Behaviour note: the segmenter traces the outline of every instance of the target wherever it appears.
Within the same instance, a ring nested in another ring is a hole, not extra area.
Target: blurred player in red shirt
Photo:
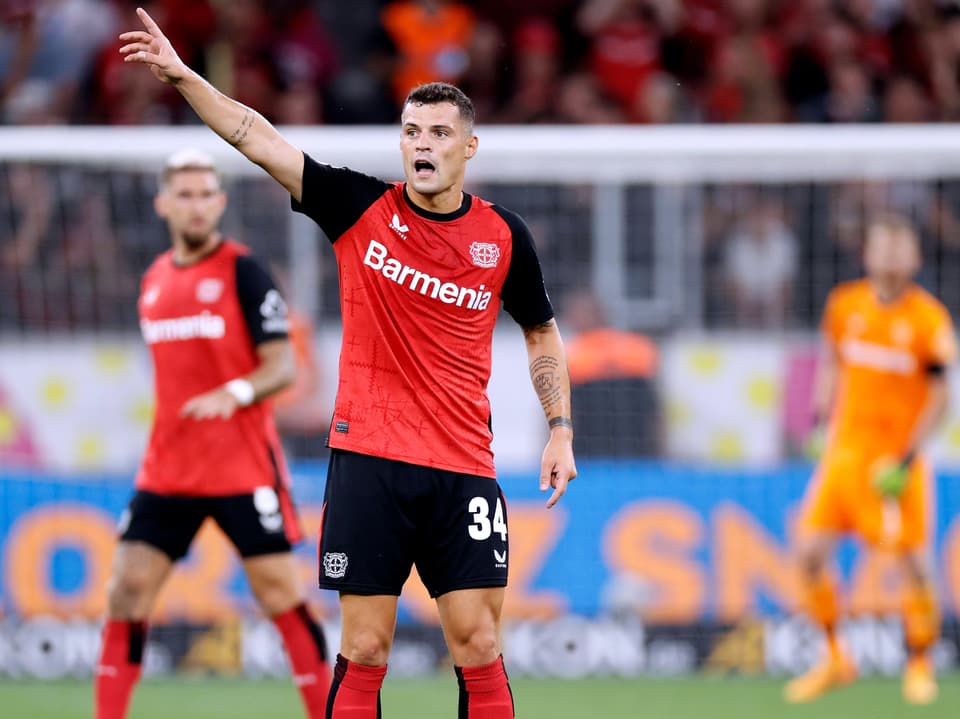
[[[788,684],[784,694],[790,702],[805,702],[856,678],[857,669],[838,643],[836,628],[839,613],[836,592],[827,563],[840,536],[854,532],[862,541],[891,550],[900,557],[906,571],[907,586],[903,604],[904,635],[909,653],[903,679],[903,696],[909,703],[927,704],[936,698],[937,686],[929,651],[939,635],[939,614],[928,548],[933,514],[932,472],[922,451],[946,412],[948,401],[947,369],[956,360],[956,343],[952,320],[943,304],[912,282],[922,260],[915,231],[906,220],[893,215],[877,218],[868,225],[864,256],[867,278],[839,285],[829,296],[822,323],[825,349],[815,384],[814,409],[818,422],[829,418],[826,447],[806,496],[801,518],[804,541],[801,547],[805,609],[827,635],[828,654],[820,664]]]
[[[222,236],[217,227],[227,201],[211,158],[201,153],[186,151],[171,156],[164,169],[154,207],[168,225],[173,247],[158,257],[143,277],[138,305],[141,331],[153,358],[156,411],[148,446],[136,482],[136,493],[120,521],[120,536],[108,592],[108,614],[95,681],[95,719],[122,719],[141,671],[147,618],[175,562],[184,556],[206,518],[213,518],[240,553],[252,593],[281,634],[309,719],[323,718],[331,679],[323,633],[306,608],[290,546],[302,537],[289,491],[289,477],[274,423],[270,397],[291,383],[295,372],[285,303],[268,273],[251,256],[245,246]]]
[[[575,476],[569,382],[564,351],[529,230],[516,214],[462,191],[466,164],[477,152],[472,103],[458,88],[433,82],[413,89],[402,106],[400,145],[406,183],[389,183],[351,170],[320,164],[288,143],[259,113],[222,95],[186,66],[147,13],[138,13],[147,30],[124,33],[126,60],[146,64],[158,79],[175,85],[205,123],[290,191],[295,209],[315,219],[332,243],[339,269],[343,330],[338,389],[329,443],[332,448],[321,530],[320,586],[340,592],[342,639],[330,695],[328,719],[377,719],[380,715],[380,691],[393,638],[399,593],[414,565],[436,604],[460,684],[459,716],[471,719],[511,719],[515,712],[501,653],[500,628],[508,561],[506,505],[495,478],[487,385],[490,374],[493,329],[501,303],[524,330],[531,378],[551,430],[542,458],[540,489],[554,489],[546,505],[554,506]]]

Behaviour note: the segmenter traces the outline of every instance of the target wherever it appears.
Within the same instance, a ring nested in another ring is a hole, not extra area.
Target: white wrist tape
[[[245,379],[237,378],[228,382],[223,386],[226,391],[232,395],[240,406],[244,407],[249,405],[254,401],[255,395],[255,390],[251,382]]]

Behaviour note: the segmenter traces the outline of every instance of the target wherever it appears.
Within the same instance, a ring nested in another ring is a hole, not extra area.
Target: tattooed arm
[[[199,75],[184,64],[155,21],[141,8],[137,13],[145,29],[123,33],[120,38],[128,43],[120,49],[125,61],[146,64],[157,79],[177,88],[204,123],[253,162],[262,167],[291,193],[298,202],[301,198],[304,161],[302,152],[286,141],[274,127],[259,113],[221,93]]]
[[[543,324],[524,328],[531,379],[545,413],[550,429],[550,436],[542,457],[540,484],[541,491],[547,491],[551,486],[554,490],[546,505],[551,508],[566,491],[568,482],[574,479],[577,473],[572,449],[573,429],[571,418],[570,386],[563,343],[555,321],[551,319]]]

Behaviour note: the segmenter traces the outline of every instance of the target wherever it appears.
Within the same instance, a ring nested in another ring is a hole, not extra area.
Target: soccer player
[[[788,702],[810,702],[832,687],[852,682],[858,671],[837,640],[838,610],[836,592],[827,564],[840,534],[852,532],[869,544],[895,551],[903,563],[907,583],[902,608],[908,657],[902,681],[903,696],[909,703],[924,704],[934,701],[938,690],[929,651],[939,634],[939,616],[928,548],[932,501],[931,472],[922,451],[946,411],[948,400],[947,369],[957,356],[954,329],[944,305],[912,282],[922,263],[916,233],[909,223],[897,215],[876,217],[867,227],[864,259],[866,278],[838,286],[829,296],[822,324],[826,348],[816,378],[813,405],[818,418],[830,418],[826,447],[806,496],[801,518],[804,539],[800,548],[805,609],[826,634],[828,652],[822,663],[784,687]]]
[[[136,491],[123,517],[108,592],[108,613],[95,680],[95,719],[123,719],[140,673],[150,611],[175,562],[183,557],[205,518],[212,517],[238,550],[253,594],[280,633],[309,719],[323,718],[331,679],[324,636],[305,606],[290,545],[302,537],[289,491],[287,469],[275,428],[269,397],[290,384],[295,374],[286,307],[270,276],[241,244],[223,237],[217,228],[227,200],[210,156],[187,150],[171,155],[163,170],[154,208],[168,226],[173,248],[158,257],[144,275],[138,305],[142,335],[150,349],[154,363],[156,412],[149,442],[136,482]]]
[[[454,86],[435,82],[412,89],[402,109],[400,147],[406,183],[389,183],[346,169],[322,165],[291,145],[257,112],[223,95],[183,64],[155,22],[138,8],[145,30],[121,34],[125,61],[146,64],[157,78],[175,86],[207,125],[290,191],[294,208],[314,218],[332,242],[339,268],[343,336],[320,545],[320,586],[339,591],[343,635],[328,706],[329,719],[377,719],[380,691],[393,638],[399,593],[413,565],[437,603],[442,629],[460,681],[459,716],[471,719],[506,719],[514,716],[513,701],[503,664],[499,637],[508,561],[506,506],[495,478],[487,385],[490,372],[492,335],[501,302],[524,330],[531,378],[548,420],[550,435],[542,456],[540,489],[553,489],[546,506],[554,506],[575,476],[569,384],[563,347],[529,231],[516,214],[463,192],[466,162],[477,153],[472,102]]]

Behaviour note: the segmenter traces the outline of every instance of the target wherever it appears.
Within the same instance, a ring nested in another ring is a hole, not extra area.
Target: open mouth
[[[414,166],[415,172],[418,178],[424,178],[432,176],[436,171],[435,167],[430,161],[419,159],[414,162]]]

